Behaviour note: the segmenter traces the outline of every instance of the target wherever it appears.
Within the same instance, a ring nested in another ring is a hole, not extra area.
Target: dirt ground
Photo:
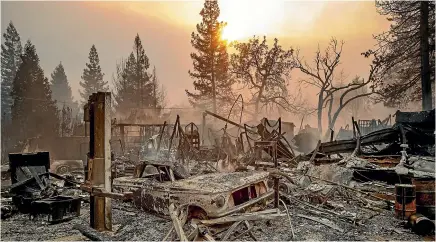
[[[258,240],[265,241],[314,240],[352,240],[356,241],[367,240],[392,240],[411,241],[434,240],[434,238],[424,237],[419,236],[408,230],[403,228],[401,221],[394,219],[394,211],[387,211],[382,215],[378,215],[366,221],[363,225],[355,226],[345,222],[341,223],[335,223],[345,232],[340,232],[319,223],[298,217],[292,217],[291,221],[295,236],[293,239],[288,219],[286,217],[277,219],[272,221],[259,221],[254,223],[255,229],[253,233]],[[83,204],[80,217],[62,223],[50,225],[42,219],[35,221],[29,220],[29,215],[17,214],[10,218],[2,221],[1,226],[1,240],[5,241],[38,240],[56,240],[60,241],[75,240],[87,240],[79,231],[72,229],[74,224],[78,224],[89,225],[89,204]],[[147,241],[161,241],[172,226],[171,221],[134,209],[128,204],[123,204],[113,201],[113,233],[107,234],[112,240]],[[290,212],[302,214],[302,212],[290,206]],[[241,240],[253,240],[248,236],[241,238]]]

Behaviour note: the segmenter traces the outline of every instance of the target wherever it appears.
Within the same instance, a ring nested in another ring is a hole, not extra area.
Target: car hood
[[[269,172],[251,171],[253,172],[243,172],[221,173],[217,173],[207,174],[195,176],[189,178],[178,180],[174,182],[163,182],[165,183],[154,182],[150,185],[142,184],[144,185],[143,189],[147,190],[162,191],[198,193],[218,193],[231,191],[248,185],[262,180],[269,176]]]

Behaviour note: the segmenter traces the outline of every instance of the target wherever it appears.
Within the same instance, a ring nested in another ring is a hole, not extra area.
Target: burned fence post
[[[87,182],[93,187],[100,188],[107,192],[111,192],[111,184],[110,180],[111,172],[111,154],[109,141],[111,137],[111,117],[110,113],[111,103],[111,92],[98,92],[91,95],[88,101],[90,126],[90,141],[88,167],[88,173]],[[111,199],[99,196],[95,196],[91,195],[90,200],[90,226],[97,230],[112,230]]]

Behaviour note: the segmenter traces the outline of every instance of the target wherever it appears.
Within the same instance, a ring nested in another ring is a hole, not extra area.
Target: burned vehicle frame
[[[266,205],[273,197],[274,191],[268,185],[269,172],[261,172],[257,171],[249,172],[214,173],[188,177],[172,165],[165,163],[161,162],[145,162],[139,167],[135,173],[135,177],[122,177],[114,179],[113,188],[124,192],[129,191],[133,192],[133,202],[135,206],[145,211],[161,216],[169,218],[169,204],[172,203],[177,207],[188,206],[188,216],[192,218],[214,218],[223,216],[255,207],[260,207],[254,205]],[[144,174],[144,169],[151,166],[156,168],[152,173],[149,169],[147,174]]]

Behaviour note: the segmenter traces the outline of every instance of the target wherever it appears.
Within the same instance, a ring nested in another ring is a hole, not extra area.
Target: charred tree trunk
[[[266,81],[264,80],[262,83],[261,87],[260,85],[259,93],[255,102],[255,111],[253,117],[254,120],[257,120],[258,118],[259,113],[259,109],[260,101],[263,95],[265,85]]]
[[[318,98],[317,119],[318,117],[318,131],[321,136],[322,134],[322,115],[324,99],[324,90],[320,90],[320,92]]]
[[[428,41],[429,35],[428,27],[429,5],[427,1],[421,1],[420,6],[421,20],[420,25],[421,45],[420,43],[421,59],[421,71],[422,93],[422,106],[423,110],[432,110],[432,98],[431,87],[430,74],[429,51],[429,45]]]

